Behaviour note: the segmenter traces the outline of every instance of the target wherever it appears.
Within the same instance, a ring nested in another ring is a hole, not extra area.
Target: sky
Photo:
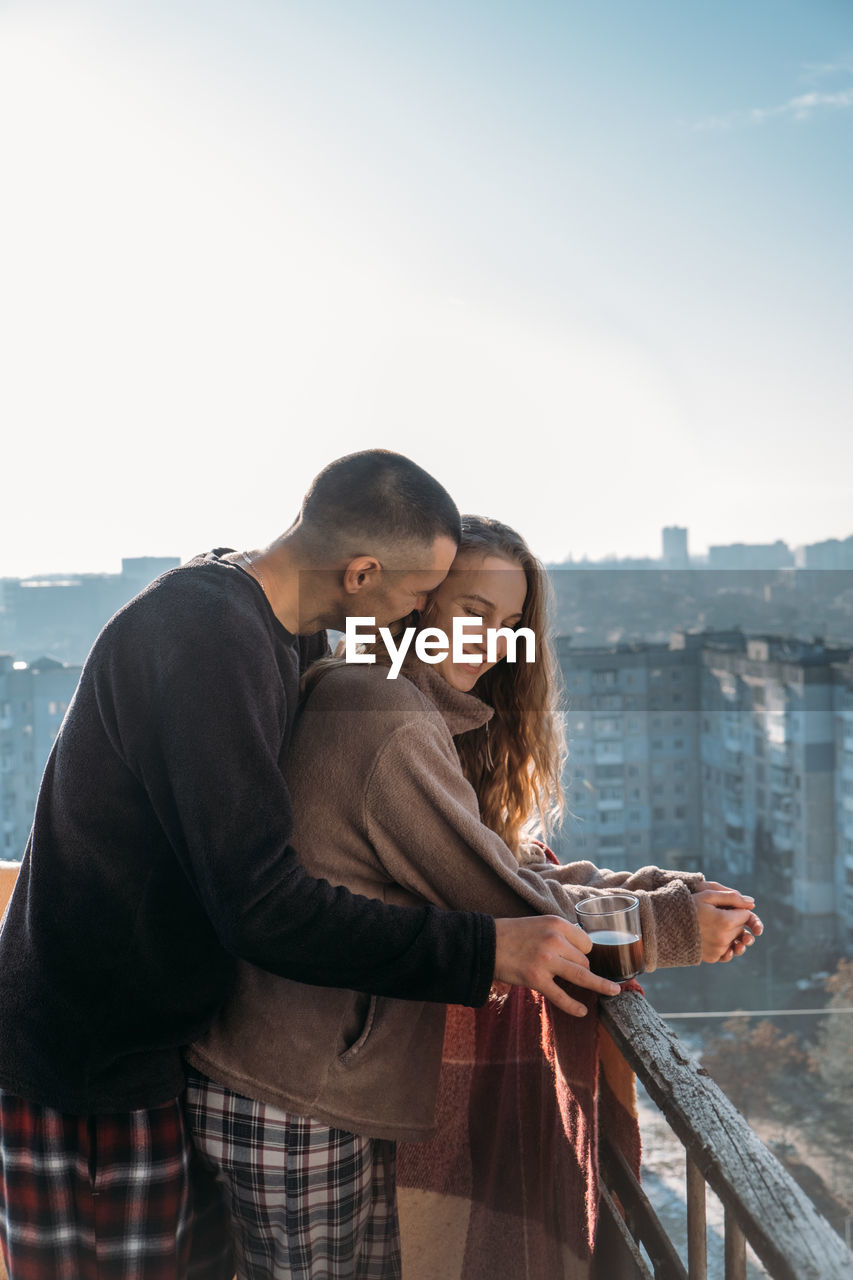
[[[446,484],[461,508],[513,523],[543,559],[659,554],[662,525],[687,525],[694,553],[718,542],[787,540],[791,546],[853,533],[853,251],[853,7],[845,0],[646,0],[597,3],[489,0],[144,0],[0,0],[0,576],[118,570],[122,555],[192,555],[213,546],[261,547],[290,524],[311,477],[334,456],[379,445],[409,454]]]

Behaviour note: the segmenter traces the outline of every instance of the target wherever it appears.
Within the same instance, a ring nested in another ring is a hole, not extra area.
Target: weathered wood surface
[[[655,1280],[644,1259],[609,1191],[603,1184],[600,1188],[601,1200],[601,1213],[607,1217],[613,1234],[620,1242],[620,1251],[618,1256],[609,1255],[608,1264],[614,1277],[618,1274],[619,1280]]]
[[[703,1177],[690,1156],[686,1151],[685,1168],[687,1208],[688,1280],[707,1280],[707,1230],[706,1207],[706,1185]]]
[[[691,1061],[686,1050],[643,996],[625,991],[620,996],[600,1003],[602,1021],[714,1192],[733,1215],[753,1249],[775,1280],[853,1280],[853,1255],[785,1169],[759,1139],[743,1117],[704,1070]]]
[[[599,1156],[603,1181],[623,1206],[631,1234],[643,1245],[653,1265],[655,1280],[688,1280],[688,1276],[676,1250],[624,1156],[605,1139],[601,1138]]]

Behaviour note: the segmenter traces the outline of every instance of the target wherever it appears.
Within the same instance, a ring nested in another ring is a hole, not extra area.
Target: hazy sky
[[[853,8],[848,0],[647,0],[484,2],[469,0],[136,0],[0,0],[0,574],[118,568],[121,555],[190,554],[216,544],[257,547],[289,524],[307,481],[330,458],[377,444],[407,452],[442,479],[463,507],[515,523],[544,558],[658,553],[661,524],[689,524],[692,550],[728,540],[805,542],[853,533],[853,251]]]

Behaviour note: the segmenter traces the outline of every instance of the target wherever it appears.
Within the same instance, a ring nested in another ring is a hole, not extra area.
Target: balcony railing
[[[767,1149],[735,1107],[704,1070],[691,1060],[684,1046],[642,996],[626,991],[616,1000],[601,1002],[601,1018],[621,1051],[685,1148],[686,1216],[688,1251],[687,1270],[628,1166],[618,1153],[604,1146],[601,1155],[604,1209],[621,1235],[624,1253],[619,1265],[618,1280],[707,1280],[706,1185],[721,1199],[725,1215],[725,1280],[746,1280],[746,1240],[774,1280],[852,1280],[853,1255],[774,1155]],[[615,1205],[614,1196],[622,1206],[624,1218]],[[652,1262],[651,1271],[639,1245]]]

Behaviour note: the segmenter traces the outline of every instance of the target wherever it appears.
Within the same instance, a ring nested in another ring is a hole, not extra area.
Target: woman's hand
[[[746,950],[763,931],[763,924],[753,910],[754,902],[752,898],[714,882],[706,882],[705,887],[692,896],[696,906],[702,946],[702,961],[708,963],[727,962],[736,956],[742,955]]]
[[[587,956],[592,944],[588,935],[579,927],[558,916],[532,916],[496,920],[496,942],[495,979],[536,990],[564,1012],[576,1016],[585,1016],[587,1007],[572,998],[555,982],[556,977],[604,995],[618,995],[621,989],[617,984],[591,973]]]

